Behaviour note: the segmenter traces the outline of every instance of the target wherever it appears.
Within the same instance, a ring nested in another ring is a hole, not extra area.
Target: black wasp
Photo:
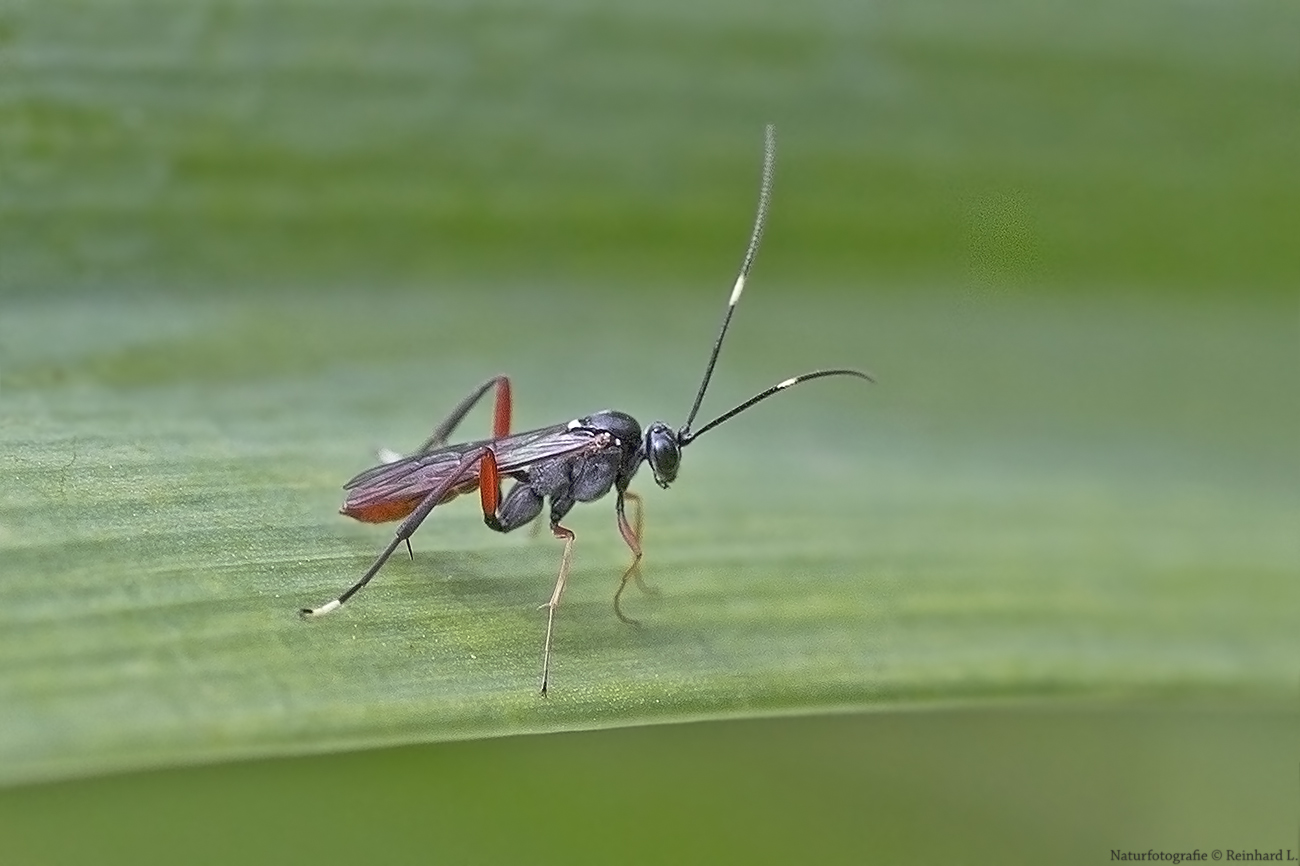
[[[301,609],[304,616],[320,616],[337,609],[370,581],[399,546],[408,540],[436,506],[478,489],[485,523],[491,529],[505,534],[536,519],[548,500],[550,531],[565,543],[558,576],[549,601],[542,674],[541,694],[547,692],[555,615],[570,567],[575,534],[560,523],[576,502],[594,501],[615,490],[617,526],[634,556],[614,596],[615,613],[627,623],[618,603],[629,581],[640,581],[642,514],[640,497],[627,488],[643,462],[648,463],[656,483],[665,489],[677,478],[683,449],[703,434],[772,395],[806,381],[833,376],[850,376],[874,382],[867,373],[849,369],[817,370],[783,380],[693,431],[691,426],[699,410],[735,308],[741,296],[762,235],[769,206],[775,158],[775,129],[770,125],[765,128],[765,144],[759,204],[751,238],[687,421],[677,431],[657,420],[643,430],[634,418],[619,411],[605,410],[564,423],[511,435],[511,389],[508,377],[493,377],[469,395],[414,453],[366,470],[346,483],[347,496],[340,513],[368,523],[402,520],[392,540],[357,583],[336,599],[316,608]],[[466,415],[489,390],[496,390],[492,438],[461,444],[448,444],[448,438]],[[515,479],[514,487],[502,495],[502,476]],[[631,522],[624,509],[628,500],[635,505]]]

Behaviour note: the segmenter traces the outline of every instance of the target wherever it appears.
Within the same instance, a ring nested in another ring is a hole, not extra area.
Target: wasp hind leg
[[[454,408],[448,417],[435,428],[430,435],[412,454],[421,454],[436,450],[446,445],[451,435],[467,415],[489,390],[495,388],[492,436],[498,439],[509,435],[512,415],[512,395],[510,379],[506,376],[501,375],[489,379],[473,391]],[[390,463],[402,458],[402,453],[382,447],[376,452],[381,463]]]
[[[361,578],[339,597],[316,608],[301,608],[300,612],[303,617],[316,617],[325,615],[339,608],[369,582],[378,572],[398,547],[404,543],[409,547],[409,539],[437,505],[444,501],[448,494],[460,484],[473,477],[476,464],[481,481],[480,489],[485,513],[496,510],[500,497],[499,481],[495,457],[490,448],[482,447],[468,452],[448,476],[422,499],[419,504],[399,525],[392,540]]]

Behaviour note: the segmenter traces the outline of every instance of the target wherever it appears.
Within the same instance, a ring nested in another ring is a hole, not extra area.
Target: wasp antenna
[[[815,379],[833,376],[853,376],[875,384],[875,378],[866,372],[849,369],[831,369],[814,371],[786,379],[747,400],[706,424],[693,434],[689,433],[678,436],[679,444],[683,447],[706,432],[758,403],[779,392],[804,382]]]
[[[700,386],[686,422],[679,432],[679,436],[689,439],[691,425],[697,415],[717,361],[721,347],[736,305],[743,291],[763,234],[770,202],[776,152],[775,125],[767,124],[764,130],[764,157],[758,206],[750,241],[731,294],[720,330],[716,339]]]
[[[736,281],[728,303],[728,312],[738,302],[754,260],[762,237],[770,204],[771,193],[774,171],[776,142],[774,124],[766,124],[764,131],[764,159],[761,180],[759,201],[751,237]]]

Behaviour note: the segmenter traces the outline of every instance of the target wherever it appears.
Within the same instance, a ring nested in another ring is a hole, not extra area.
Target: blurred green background
[[[1300,475],[1296,281],[1300,274],[1300,7],[1291,2],[687,3],[109,2],[0,4],[0,576],[0,780],[66,780],[0,791],[5,863],[275,859],[666,861],[1098,862],[1113,849],[1300,848],[1300,740],[1297,736]],[[518,426],[549,424],[605,406],[681,422],[750,227],[764,122],[777,123],[781,149],[769,232],[704,415],[805,368],[857,364],[880,375],[879,387],[821,383],[769,403],[693,447],[671,492],[648,491],[647,576],[663,596],[630,600],[647,627],[627,630],[609,614],[609,588],[625,556],[604,502],[575,515],[579,557],[559,629],[556,694],[542,707],[532,691],[555,546],[495,537],[459,505],[417,536],[416,563],[397,563],[345,613],[304,627],[291,613],[345,587],[387,534],[336,517],[337,489],[376,445],[411,446],[469,386],[498,371],[515,376]],[[696,724],[578,733],[585,728],[703,719]],[[390,746],[328,758],[283,755]]]

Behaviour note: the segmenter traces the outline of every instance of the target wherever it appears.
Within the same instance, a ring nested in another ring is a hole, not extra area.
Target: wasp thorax
[[[670,428],[661,422],[654,422],[645,432],[645,453],[656,482],[660,486],[666,488],[676,477],[680,462],[680,447],[676,436]]]

